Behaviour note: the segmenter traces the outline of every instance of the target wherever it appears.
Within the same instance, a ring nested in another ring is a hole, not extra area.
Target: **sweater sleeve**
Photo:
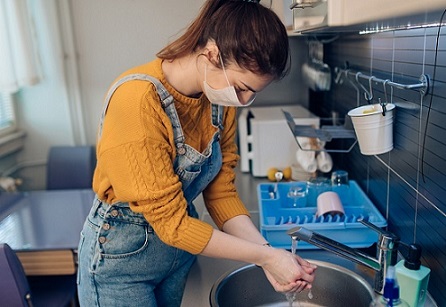
[[[228,220],[239,215],[250,215],[240,198],[236,190],[235,181],[235,173],[234,169],[237,165],[239,159],[238,150],[235,142],[236,128],[236,108],[226,108],[224,119],[224,128],[222,132],[222,137],[220,142],[222,153],[222,167],[219,173],[203,192],[203,197],[208,211],[217,226],[221,229],[224,223]]]
[[[186,210],[187,204],[182,192],[181,183],[173,168],[173,160],[176,155],[171,124],[162,107],[153,85],[143,81],[132,81],[125,83],[118,88],[113,96],[104,121],[102,137],[98,144],[98,163],[93,184],[95,191],[104,191],[98,196],[110,203],[117,201],[129,202],[133,211],[142,213],[162,241],[169,245],[197,254],[201,252],[209,241],[213,231],[211,225],[189,216]]]

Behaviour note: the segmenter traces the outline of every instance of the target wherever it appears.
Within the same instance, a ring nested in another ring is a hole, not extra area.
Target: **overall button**
[[[106,242],[106,238],[103,236],[102,236],[98,238],[99,243],[104,244]]]
[[[119,214],[118,210],[115,209],[110,212],[110,213],[113,217],[117,217]]]
[[[104,223],[102,227],[103,227],[104,230],[109,230],[110,228],[110,224],[106,223]]]
[[[179,155],[184,155],[186,153],[186,149],[183,147],[179,147],[177,151]]]

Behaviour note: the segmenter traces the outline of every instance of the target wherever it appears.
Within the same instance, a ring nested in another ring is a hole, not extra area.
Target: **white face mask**
[[[205,70],[205,79],[203,83],[204,85],[204,92],[207,97],[212,104],[220,105],[224,106],[243,107],[249,106],[254,100],[256,96],[255,93],[249,101],[245,104],[241,103],[238,97],[234,86],[231,86],[228,79],[222,60],[220,58],[222,65],[224,74],[228,84],[228,87],[221,89],[214,89],[210,87],[206,80],[207,70],[207,64]]]

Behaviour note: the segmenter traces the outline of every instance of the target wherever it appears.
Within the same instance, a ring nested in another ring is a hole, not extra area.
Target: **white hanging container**
[[[383,108],[380,104],[374,104],[372,105],[367,105],[358,107],[349,111],[348,114],[351,118],[360,149],[360,152],[365,155],[373,155],[382,154],[391,151],[393,148],[393,120],[395,105],[386,103],[384,113]]]

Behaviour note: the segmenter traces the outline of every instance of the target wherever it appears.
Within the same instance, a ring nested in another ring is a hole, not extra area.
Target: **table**
[[[9,244],[16,252],[23,265],[26,275],[68,275],[76,273],[76,253],[79,241],[80,231],[92,205],[94,193],[91,189],[85,190],[51,190],[23,192],[0,195],[0,242]]]

